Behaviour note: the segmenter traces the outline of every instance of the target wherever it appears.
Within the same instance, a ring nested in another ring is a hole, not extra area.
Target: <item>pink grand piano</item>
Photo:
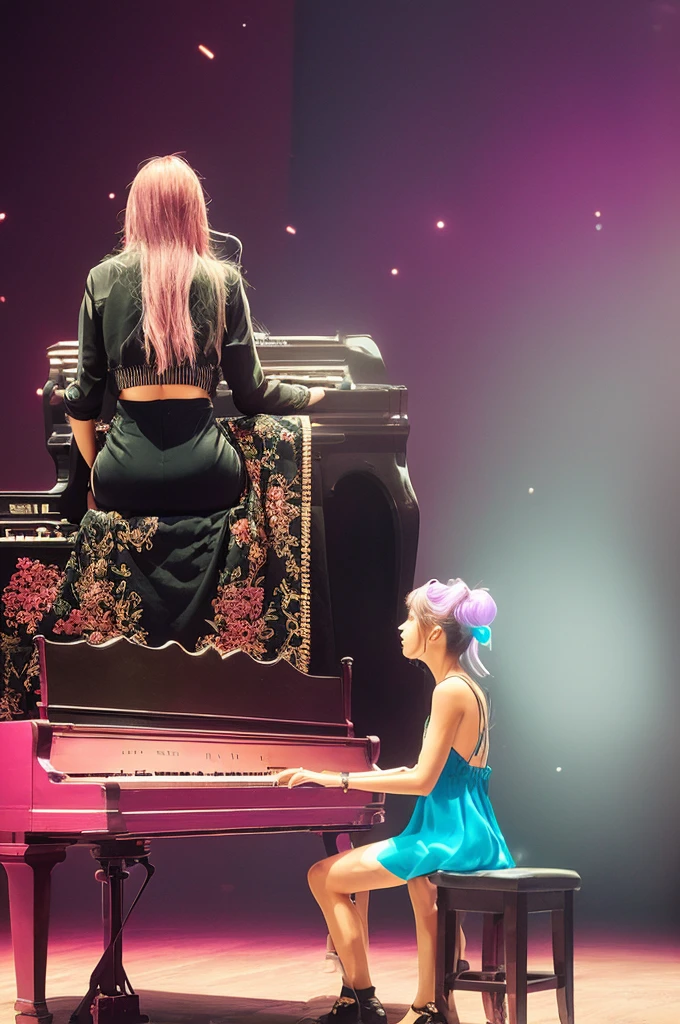
[[[147,1020],[125,974],[122,957],[122,928],[154,871],[149,862],[150,839],[237,833],[311,831],[322,834],[328,852],[335,852],[339,834],[367,829],[384,818],[383,795],[308,786],[291,790],[275,786],[277,770],[301,764],[312,769],[370,771],[378,759],[379,742],[375,737],[355,738],[350,717],[351,659],[344,659],[340,677],[307,676],[284,662],[261,664],[239,652],[224,658],[212,649],[192,655],[175,643],[148,650],[121,638],[95,648],[84,642],[59,644],[37,637],[41,674],[41,719],[0,723],[0,858],[9,878],[10,913],[17,983],[17,1022],[51,1024],[45,989],[51,870],[74,844],[89,845],[100,866],[97,876],[106,885],[105,916],[108,944],[91,977],[89,990],[70,1019],[76,1024],[144,1024]],[[137,863],[146,870],[146,880],[126,914],[122,895],[129,868]]]

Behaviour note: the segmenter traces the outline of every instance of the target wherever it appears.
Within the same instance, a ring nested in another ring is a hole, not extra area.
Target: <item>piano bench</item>
[[[527,1024],[527,994],[534,991],[556,990],[560,1024],[574,1024],[573,959],[573,895],[582,882],[577,873],[569,870],[530,868],[513,868],[503,870],[468,873],[438,872],[428,877],[437,888],[438,923],[436,954],[436,1003],[439,1010],[451,1024],[460,1024],[452,994],[456,990],[481,991],[488,1024],[504,1024],[506,994],[508,1005],[509,1024]],[[527,946],[528,914],[548,911],[551,916],[554,973],[527,972]],[[465,912],[484,914],[481,971],[466,970],[459,973],[451,968],[458,963],[459,925]]]

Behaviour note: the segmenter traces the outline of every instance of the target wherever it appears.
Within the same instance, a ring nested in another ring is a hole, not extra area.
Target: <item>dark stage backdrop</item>
[[[43,446],[40,400],[35,393],[47,376],[45,346],[74,335],[86,272],[116,245],[127,188],[141,160],[180,150],[206,179],[212,225],[242,237],[254,312],[263,323],[278,327],[278,279],[287,273],[285,241],[290,150],[294,13],[292,0],[201,0],[193,4],[157,0],[87,3],[76,0],[63,6],[45,2],[7,8],[4,19],[2,168],[0,176],[0,297],[0,363],[4,383],[1,410],[0,487],[49,487],[54,483],[53,465]],[[161,884],[151,888],[142,921],[228,916],[233,913],[260,913],[270,898],[272,916],[299,905],[290,892],[299,894],[310,918],[318,920],[305,883],[306,867],[324,851],[315,836],[162,843],[154,850]],[[99,893],[90,856],[76,850],[55,874],[54,913],[56,919],[97,922]],[[0,870],[0,919],[6,918],[5,875]],[[212,60],[197,50],[201,43],[215,54]]]
[[[76,335],[78,311],[87,271],[118,244],[127,187],[141,162],[152,156],[181,151],[206,180],[212,227],[241,236],[254,305],[263,321],[275,316],[270,283],[281,271],[288,183],[292,87],[293,1],[285,0],[201,0],[193,5],[156,0],[91,3],[78,0],[60,6],[40,1],[5,9],[7,46],[2,65],[3,124],[0,211],[7,214],[0,227],[0,332],[5,393],[1,423],[13,441],[3,446],[2,486],[52,486],[52,466],[41,439],[40,402],[35,393],[47,376],[45,346]],[[198,51],[199,44],[213,52],[213,60]]]
[[[296,302],[282,303],[279,319],[300,329],[368,330],[377,336],[395,381],[408,385],[412,430],[408,461],[423,513],[418,578],[458,576],[490,586],[500,609],[490,661],[496,721],[492,742],[492,793],[518,863],[574,867],[583,873],[582,914],[599,921],[677,921],[680,805],[676,797],[680,757],[676,736],[680,702],[678,671],[678,342],[680,4],[639,0],[578,0],[558,5],[536,0],[318,2],[301,0],[297,7],[292,211]]]
[[[288,2],[165,4],[35,4],[12,12],[11,45],[5,45],[4,152],[0,197],[0,330],[4,386],[2,486],[47,486],[51,481],[34,393],[45,377],[44,346],[73,333],[84,273],[111,247],[124,190],[141,158],[181,149],[206,177],[216,226],[244,235],[256,313],[273,329],[295,332],[370,330],[386,355],[392,381],[409,385],[411,419],[410,468],[423,511],[419,577],[458,575],[490,586],[501,608],[488,661],[494,673],[493,794],[499,817],[519,863],[575,867],[585,876],[580,912],[592,921],[669,925],[677,919],[680,816],[676,795],[680,756],[675,736],[680,708],[677,662],[679,472],[678,467],[678,210],[680,6],[646,0],[453,2],[449,0],[304,0]],[[148,919],[179,912],[187,916],[292,913],[317,920],[304,887],[305,867],[319,850],[312,836],[159,843],[155,859],[160,869],[146,900]],[[56,873],[56,912],[96,912],[97,889],[85,854]],[[384,893],[375,900],[378,917],[407,917],[404,893]],[[199,42],[215,50],[214,62],[196,52]]]

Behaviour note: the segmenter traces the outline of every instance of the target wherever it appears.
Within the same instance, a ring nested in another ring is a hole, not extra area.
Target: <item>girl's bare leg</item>
[[[413,909],[415,921],[418,957],[418,983],[417,992],[413,1002],[413,1006],[422,1007],[427,1003],[435,1000],[435,963],[437,932],[437,888],[425,877],[418,877],[408,881],[408,889]]]
[[[354,904],[359,915],[363,929],[364,945],[367,956],[369,949],[368,914],[370,893],[366,891],[355,894]],[[340,964],[343,986],[351,987],[350,983],[344,971],[344,966],[338,957]],[[337,955],[330,933],[327,938],[327,951],[331,951]]]
[[[362,924],[364,939],[364,946],[368,955],[369,945],[368,916],[370,892],[366,891],[355,894],[354,902]],[[350,984],[344,972],[343,966],[334,947],[333,941],[329,932],[326,943],[327,957],[330,954],[337,958],[341,969],[343,985],[350,987]]]
[[[435,999],[435,967],[437,932],[437,888],[423,875],[407,882],[415,919],[418,957],[418,985],[416,994],[412,1005],[421,1008]],[[461,959],[464,952],[464,936],[461,928],[457,941],[456,960]],[[413,1024],[418,1015],[410,1008],[398,1024]]]
[[[329,933],[344,969],[344,982],[353,989],[363,989],[371,986],[367,952],[367,938],[365,918],[358,907],[350,899],[350,893],[364,893],[373,889],[388,888],[404,884],[403,880],[392,874],[377,861],[377,854],[387,844],[377,843],[349,850],[318,862],[311,867],[308,876],[310,888],[324,915]]]
[[[355,899],[355,905],[359,914],[362,925],[364,936],[364,942],[366,950],[368,951],[369,945],[368,916],[370,891],[356,892]]]

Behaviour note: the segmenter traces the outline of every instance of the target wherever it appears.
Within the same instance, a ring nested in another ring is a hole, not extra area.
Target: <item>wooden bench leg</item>
[[[569,891],[564,893],[564,910],[552,911],[551,916],[552,940],[554,971],[558,979],[557,996],[558,1011],[561,1024],[574,1024],[574,990],[573,967],[573,892]]]
[[[446,890],[438,889],[437,906],[437,935],[435,977],[435,1001],[438,1011],[443,1014],[450,1024],[460,1024],[453,995],[449,993],[446,983],[446,977],[453,969],[459,943],[458,937],[459,933],[460,915],[453,911],[448,910]]]
[[[497,974],[502,961],[501,956],[503,932],[503,915],[483,914],[482,962],[482,973]],[[484,1009],[488,1024],[505,1024],[506,1019],[505,1002],[505,995],[498,993],[483,993],[482,997]]]
[[[509,1024],[527,1024],[527,961],[528,919],[526,894],[520,893],[507,893],[505,901],[504,924],[505,955]]]

